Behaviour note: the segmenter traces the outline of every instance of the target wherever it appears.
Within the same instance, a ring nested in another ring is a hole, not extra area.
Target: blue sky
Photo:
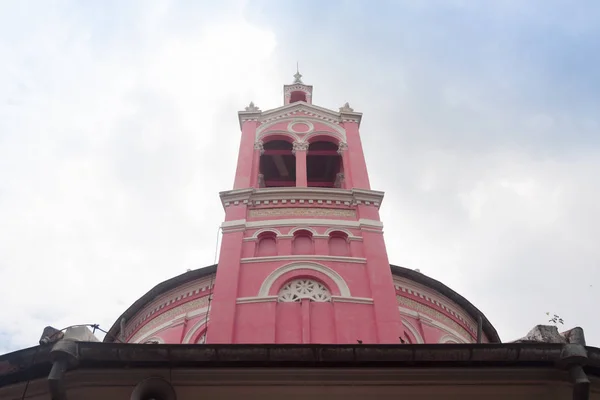
[[[546,322],[545,311],[561,314],[567,327],[583,325],[591,344],[599,345],[600,325],[593,317],[599,300],[600,226],[600,122],[597,111],[600,105],[600,5],[593,1],[358,1],[241,1],[208,2],[171,0],[85,2],[58,0],[5,2],[0,5],[0,297],[3,304],[21,303],[0,309],[0,353],[35,344],[44,326],[96,322],[106,329],[123,310],[155,284],[190,269],[213,264],[214,236],[223,216],[217,192],[231,188],[239,139],[236,112],[253,100],[264,110],[281,105],[281,86],[291,81],[297,60],[306,82],[314,85],[314,103],[334,109],[346,102],[365,114],[361,131],[373,188],[386,191],[382,212],[391,263],[418,269],[457,290],[484,311],[506,341],[523,336],[534,324]]]

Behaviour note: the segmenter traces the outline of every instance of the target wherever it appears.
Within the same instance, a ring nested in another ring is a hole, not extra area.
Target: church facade
[[[146,300],[142,298],[116,321],[105,340],[138,343],[185,343],[232,344],[267,343],[310,344],[398,344],[500,342],[499,336],[484,315],[464,298],[442,284],[415,271],[389,265],[379,212],[385,193],[371,188],[360,136],[361,113],[354,111],[348,103],[334,111],[313,104],[313,86],[304,84],[298,72],[293,83],[283,87],[283,106],[262,112],[253,102],[238,114],[241,132],[237,167],[232,189],[219,193],[225,213],[218,266],[188,273],[159,285]]]

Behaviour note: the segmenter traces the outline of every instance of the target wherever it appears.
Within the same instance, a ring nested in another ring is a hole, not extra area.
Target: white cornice
[[[476,328],[477,322],[466,314],[459,305],[449,299],[436,291],[414,282],[400,277],[394,277],[394,285],[396,290],[418,297],[423,300],[433,304],[442,309],[449,316],[457,319],[467,326],[472,333],[476,333]]]
[[[319,261],[340,262],[349,263],[366,264],[366,258],[354,257],[339,256],[317,255],[290,255],[288,256],[272,256],[254,257],[242,258],[240,262],[243,263],[256,263],[263,262],[286,261]]]
[[[383,224],[381,221],[366,219],[360,219],[357,221],[338,219],[301,218],[293,219],[276,219],[256,221],[248,221],[244,219],[238,220],[226,221],[222,223],[221,227],[224,233],[242,231],[249,229],[253,229],[269,227],[302,226],[324,226],[328,227],[333,226],[343,228],[352,228],[364,230],[372,230],[378,232],[382,232]]]
[[[241,130],[242,128],[243,122],[248,121],[259,121],[261,117],[262,112],[260,111],[239,111],[238,113],[238,117],[240,128]]]
[[[299,101],[269,110],[251,113],[253,112],[239,111],[240,127],[243,120],[256,120],[263,124],[276,120],[286,118],[297,116],[293,113],[304,112],[310,117],[337,124],[348,121],[355,122],[360,125],[362,117],[362,113],[354,112],[342,112],[342,113],[301,101]]]
[[[420,320],[421,323],[441,330],[447,334],[450,334],[458,338],[461,338],[461,342],[469,343],[473,341],[473,339],[467,332],[463,327],[464,334],[461,333],[445,325],[441,322],[437,321],[431,317],[405,307],[399,306],[400,313],[401,315],[411,317]]]
[[[346,296],[331,296],[332,302],[337,303],[337,302],[342,303],[368,304],[373,304],[373,299],[369,298]],[[239,304],[257,303],[270,302],[276,302],[279,296],[257,296],[255,297],[243,297],[237,298],[236,303]]]
[[[278,296],[258,296],[254,297],[243,297],[237,298],[236,303],[239,304],[255,303],[270,302],[276,302],[278,298]]]
[[[363,204],[368,205],[372,205],[379,208],[384,196],[384,192],[380,191],[360,189],[344,189],[301,187],[279,187],[275,188],[258,188],[238,189],[220,192],[220,197],[224,208],[229,206],[242,204],[258,206],[263,205],[309,204],[316,206],[322,205],[351,206]]]

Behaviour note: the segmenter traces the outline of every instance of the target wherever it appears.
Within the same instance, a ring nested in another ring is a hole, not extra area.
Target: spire
[[[303,84],[302,80],[301,79],[302,75],[299,72],[298,61],[297,63],[297,71],[293,78],[295,78],[293,83],[296,84]]]

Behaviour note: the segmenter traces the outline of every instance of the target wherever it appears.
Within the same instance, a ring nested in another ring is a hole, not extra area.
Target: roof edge
[[[289,367],[305,368],[320,367],[438,367],[442,368],[487,367],[564,367],[565,350],[569,344],[527,343],[463,344],[428,344],[360,345],[275,345],[245,344],[228,345],[132,344],[92,342],[75,342],[79,363],[75,368],[122,368],[126,367],[147,368],[163,367],[167,368],[208,367],[252,368],[257,366],[270,368]],[[48,376],[52,363],[51,354],[52,345],[41,345],[0,356],[0,378],[0,387]],[[589,373],[600,376],[600,348],[580,346],[587,356],[581,362]]]

